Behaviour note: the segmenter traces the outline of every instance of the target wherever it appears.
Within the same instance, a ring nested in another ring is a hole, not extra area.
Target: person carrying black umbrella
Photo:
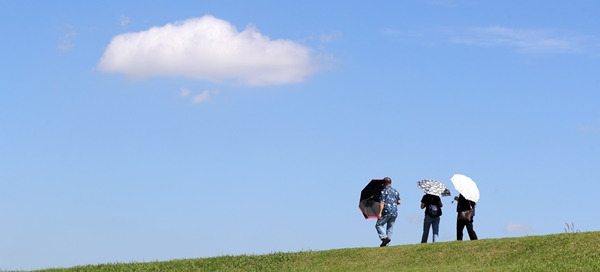
[[[377,221],[375,226],[378,233],[378,235],[382,242],[379,247],[384,247],[388,245],[391,240],[391,236],[393,232],[393,228],[395,221],[397,217],[397,205],[400,205],[401,203],[400,197],[398,191],[391,186],[392,182],[390,177],[385,177],[383,182],[384,188],[381,192],[380,201],[380,206],[379,213],[377,216]]]

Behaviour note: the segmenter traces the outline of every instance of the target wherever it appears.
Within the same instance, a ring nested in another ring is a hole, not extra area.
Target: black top
[[[437,205],[441,216],[441,207],[439,207],[439,202],[440,204],[441,200],[439,196],[432,195],[430,194],[426,194],[422,197],[421,201],[425,206],[426,207],[425,211],[425,215],[427,215],[429,211],[429,207],[432,203]]]
[[[473,216],[475,216],[475,209],[476,203],[472,201],[468,200],[461,194],[459,196],[457,208],[457,212],[459,212],[471,209],[473,210],[472,215]]]

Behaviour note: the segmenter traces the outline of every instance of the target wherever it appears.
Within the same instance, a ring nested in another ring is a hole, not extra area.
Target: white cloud
[[[121,27],[124,27],[128,25],[130,21],[130,18],[126,16],[122,15],[119,19]]]
[[[220,94],[220,90],[204,90],[202,93],[193,95],[193,91],[183,86],[180,90],[179,97],[184,98],[191,96],[191,102],[195,104],[205,102],[211,100],[213,96]]]
[[[253,26],[249,26],[239,33],[229,22],[207,15],[200,18],[194,18],[181,22],[153,28],[145,31],[121,34],[113,38],[99,61],[98,68],[104,72],[119,73],[140,78],[156,76],[184,76],[202,80],[215,81],[229,81],[249,85],[272,85],[299,82],[319,69],[311,49],[291,41],[282,39],[272,40],[262,34]]]
[[[554,31],[544,30],[534,30],[516,29],[498,26],[491,26],[489,27],[476,27],[470,28],[466,37],[454,38],[453,42],[458,43],[482,46],[507,46],[515,49],[521,53],[584,53],[584,48],[583,41],[587,39],[585,37],[569,35],[562,35]]]
[[[600,131],[600,117],[598,120],[598,124],[594,125],[587,124],[585,125],[580,125],[579,128],[580,131],[592,131],[592,132],[596,131]]]
[[[381,31],[382,34],[404,43],[410,43],[428,46],[435,46],[446,45],[448,42],[470,46],[491,47],[506,47],[519,53],[528,54],[579,54],[598,55],[600,51],[600,42],[598,38],[590,35],[579,35],[571,33],[567,31],[554,29],[527,29],[511,28],[500,26],[494,26],[465,28],[445,27],[432,27],[412,30],[408,29],[394,29],[386,28]]]
[[[182,87],[180,91],[180,97],[186,97],[190,95],[191,94],[191,90],[187,89],[189,88]]]
[[[330,43],[337,40],[341,39],[342,35],[342,32],[340,31],[334,31],[328,34],[323,34],[319,36],[319,41],[323,42],[324,43]]]
[[[579,128],[580,131],[588,132],[591,131],[600,131],[600,128],[598,128],[592,125],[580,125]]]
[[[61,38],[59,43],[57,47],[59,49],[62,51],[66,51],[72,49],[74,46],[73,39],[77,36],[77,32],[73,26],[68,25],[64,27],[64,34]]]
[[[530,232],[531,230],[532,229],[528,226],[520,224],[512,223],[510,223],[510,222],[506,224],[504,230],[506,232]]]
[[[195,103],[201,103],[207,101],[211,99],[211,92],[207,90],[205,90],[200,94],[196,95],[192,98],[192,102]]]

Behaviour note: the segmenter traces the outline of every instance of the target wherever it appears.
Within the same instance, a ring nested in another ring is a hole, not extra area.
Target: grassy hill
[[[276,253],[261,255],[224,256],[209,258],[176,260],[161,262],[92,265],[61,269],[48,269],[39,271],[64,271],[68,272],[83,271],[95,272],[106,271],[274,271],[600,271],[600,232],[580,232],[528,237],[493,239],[485,239],[477,241],[459,241],[423,244],[392,246],[388,247],[356,248],[290,253]]]

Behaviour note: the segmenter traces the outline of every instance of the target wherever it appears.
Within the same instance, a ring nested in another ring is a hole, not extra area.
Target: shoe
[[[384,247],[388,245],[391,240],[392,239],[387,238],[383,238],[385,239],[382,239],[382,243],[381,243],[380,247]]]

